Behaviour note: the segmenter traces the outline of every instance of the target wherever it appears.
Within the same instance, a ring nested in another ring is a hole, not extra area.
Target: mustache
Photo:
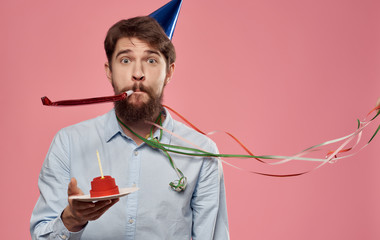
[[[132,88],[133,91],[137,91],[138,90],[142,92],[148,92],[151,90],[147,88],[149,87],[145,87],[145,86],[141,84],[135,83]]]
[[[140,83],[134,83],[132,87],[130,88],[123,88],[121,92],[121,93],[125,92],[129,90],[133,90],[134,92],[138,91],[147,93],[150,97],[153,97],[153,92],[152,88],[146,86]]]

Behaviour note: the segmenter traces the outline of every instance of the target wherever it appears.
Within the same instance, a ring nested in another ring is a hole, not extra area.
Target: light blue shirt
[[[187,178],[187,186],[184,192],[176,192],[170,188],[169,183],[179,178],[171,166],[166,155],[159,150],[150,147],[144,143],[139,146],[130,138],[126,136],[117,121],[114,109],[106,114],[60,130],[55,137],[50,147],[40,173],[38,184],[40,191],[40,195],[33,212],[31,219],[31,234],[33,239],[95,239],[152,240],[157,239],[172,240],[206,240],[213,239],[220,240],[229,239],[229,234],[223,173],[221,162],[214,158],[192,157],[170,153],[177,166]],[[136,184],[139,190],[123,198],[97,220],[89,222],[84,229],[78,232],[69,232],[64,225],[60,217],[61,213],[68,203],[67,189],[71,178],[76,177],[79,186],[86,195],[90,192],[92,179],[100,175],[96,153],[97,149],[100,154],[104,175],[110,175],[114,178],[119,188],[131,187]],[[166,110],[166,118],[162,126],[206,150],[214,153],[218,152],[215,143],[205,136],[172,119],[170,115]],[[164,131],[161,143],[192,147]],[[159,131],[155,131],[154,136],[159,137]]]

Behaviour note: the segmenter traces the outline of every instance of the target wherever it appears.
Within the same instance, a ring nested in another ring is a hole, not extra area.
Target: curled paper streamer
[[[291,156],[266,155],[258,156],[254,156],[238,139],[228,132],[224,132],[238,143],[249,155],[221,154],[215,154],[209,153],[209,157],[240,158],[254,158],[260,162],[273,165],[285,163],[294,160],[301,160],[306,161],[321,162],[320,165],[309,171],[298,173],[281,175],[275,174],[271,174],[249,171],[248,172],[267,176],[280,177],[286,177],[302,175],[320,167],[327,163],[332,163],[340,159],[351,157],[367,146],[374,138],[380,129],[380,124],[368,142],[356,152],[346,156],[338,157],[338,154],[351,151],[358,145],[361,139],[362,132],[371,122],[377,118],[380,113],[380,105],[378,105],[368,113],[366,118],[362,121],[358,121],[358,127],[356,131],[346,136],[328,141],[308,148],[295,155]],[[344,141],[336,150],[328,152],[324,158],[311,158],[301,157],[315,151],[322,151],[321,147],[331,144],[340,142]],[[206,134],[201,131],[182,116],[174,110],[169,107],[165,106],[167,108],[177,115],[189,125],[199,132],[205,135],[212,135],[218,131],[216,131]],[[191,150],[196,150],[204,151],[192,143],[181,137],[153,123],[150,123],[154,126],[163,130],[189,144],[196,147]],[[343,148],[352,141],[357,136],[357,142],[350,148]],[[261,159],[274,159],[281,160],[273,163],[268,163]],[[377,109],[377,114],[372,119],[368,121],[365,120]],[[222,160],[225,163],[241,170],[245,170],[226,162]]]

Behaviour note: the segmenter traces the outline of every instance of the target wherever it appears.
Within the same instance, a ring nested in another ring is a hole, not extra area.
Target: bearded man
[[[39,178],[40,195],[31,218],[31,234],[33,239],[160,239],[187,240],[212,239],[223,240],[229,238],[223,171],[220,161],[214,158],[205,158],[174,154],[169,157],[163,151],[150,147],[139,136],[156,140],[164,144],[183,145],[185,144],[169,133],[153,127],[149,122],[161,123],[162,127],[194,143],[207,151],[217,153],[216,145],[207,137],[174,120],[162,105],[162,97],[166,84],[171,80],[175,67],[176,52],[172,43],[156,20],[147,16],[120,21],[110,28],[105,39],[105,49],[108,61],[105,65],[106,74],[116,94],[131,90],[135,92],[124,100],[115,103],[114,109],[102,116],[64,128],[57,133],[46,156]],[[118,186],[125,187],[137,186],[139,190],[119,199],[90,202],[83,202],[67,198],[89,192],[91,180],[99,175],[98,165],[94,164],[97,149],[101,153],[102,159],[103,171],[115,178]],[[182,183],[181,188],[176,188],[174,183]],[[171,161],[175,162],[174,169]]]

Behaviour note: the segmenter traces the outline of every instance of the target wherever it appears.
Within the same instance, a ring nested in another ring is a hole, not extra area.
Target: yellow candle
[[[101,175],[102,180],[104,177],[101,164],[100,158],[98,150],[95,152],[97,153],[97,157],[100,171]]]

